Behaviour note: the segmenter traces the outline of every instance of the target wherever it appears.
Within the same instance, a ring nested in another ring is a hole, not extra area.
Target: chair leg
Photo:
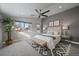
[[[45,51],[46,49],[44,46],[43,50],[43,54],[46,55],[47,55],[47,51]]]
[[[40,51],[41,47],[39,45],[38,50],[38,54]]]
[[[53,51],[52,53],[52,49],[50,49],[52,56],[54,56]]]

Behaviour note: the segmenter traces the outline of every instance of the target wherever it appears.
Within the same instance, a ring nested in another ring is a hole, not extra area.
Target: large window
[[[16,31],[22,31],[31,32],[32,30],[32,23],[19,21],[16,21],[15,24]]]

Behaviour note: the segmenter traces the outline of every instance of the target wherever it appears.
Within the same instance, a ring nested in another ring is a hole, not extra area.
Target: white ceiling
[[[50,12],[46,14],[50,16],[51,15],[61,12],[74,7],[78,6],[79,4],[73,4],[69,3],[71,4],[65,3],[62,4],[58,3],[1,3],[0,6],[0,10],[1,12],[10,16],[14,16],[23,17],[37,17],[38,15],[35,11],[34,9],[44,9],[41,11],[50,10]],[[59,6],[62,6],[62,8],[59,8]],[[37,16],[32,16],[32,15],[36,15]]]

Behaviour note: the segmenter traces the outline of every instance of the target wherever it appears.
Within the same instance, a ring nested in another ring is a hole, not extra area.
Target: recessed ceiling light
[[[62,8],[62,6],[57,7],[60,8]]]

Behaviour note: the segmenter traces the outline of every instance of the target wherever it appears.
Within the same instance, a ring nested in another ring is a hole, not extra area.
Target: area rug
[[[55,57],[56,56],[68,56],[70,51],[71,45],[70,43],[66,42],[61,42],[57,45],[56,45],[55,49],[52,50],[52,51]],[[38,45],[32,45],[32,46],[37,52],[43,56],[52,56],[50,49],[43,47],[40,46],[41,49],[40,50]],[[38,52],[38,50],[39,50],[39,51]]]

